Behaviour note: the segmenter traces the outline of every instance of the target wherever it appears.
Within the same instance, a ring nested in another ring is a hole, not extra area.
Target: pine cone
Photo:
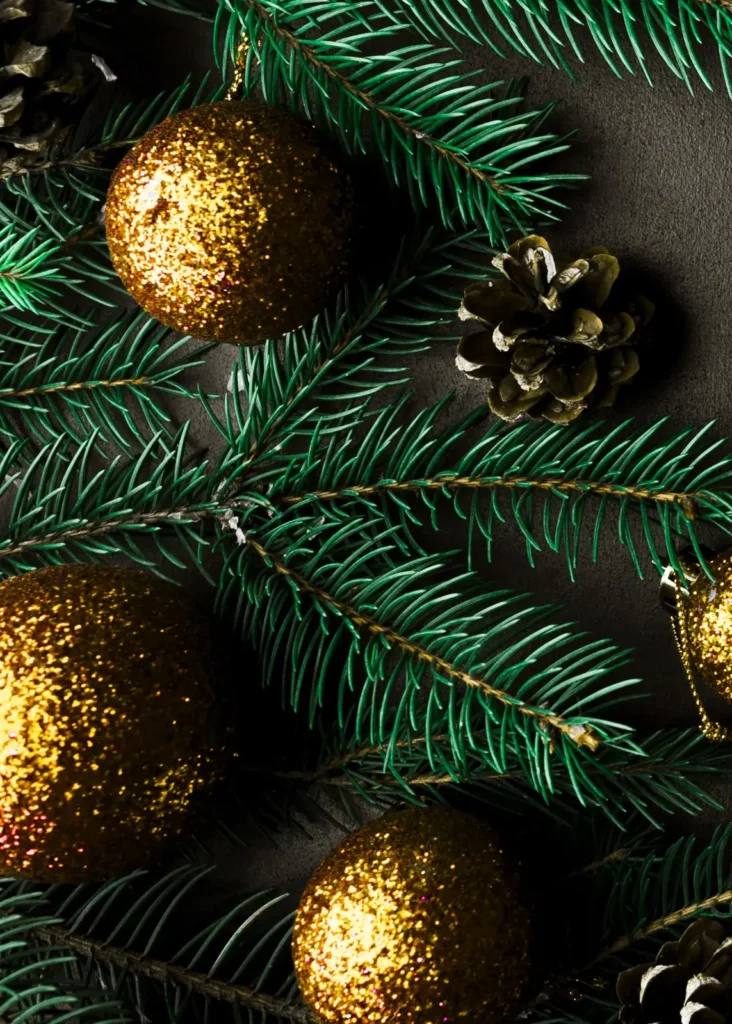
[[[700,917],[686,929],[678,941],[668,942],[661,947],[654,963],[645,963],[622,972],[617,979],[617,995],[621,1005],[619,1017],[622,1024],[723,1024],[732,1018],[732,938],[727,938],[726,928],[720,920]]]
[[[75,5],[65,0],[0,0],[0,37],[2,61],[0,68],[0,180],[43,161],[48,147],[60,136],[69,120],[71,105],[88,87],[95,76],[94,64],[86,55],[74,55],[70,50]]]
[[[646,325],[654,312],[653,304],[639,297],[615,306],[608,302],[620,270],[618,260],[602,248],[592,249],[573,262],[555,259],[546,240],[533,234],[511,245],[508,252],[497,255],[492,261],[505,278],[475,282],[468,285],[459,313],[461,320],[477,322],[488,328],[461,338],[456,357],[457,367],[471,377],[488,379],[490,386],[488,400],[491,410],[505,420],[513,421],[526,414],[566,425],[590,406],[612,405],[620,386],[630,380],[640,368],[636,347],[640,328]]]

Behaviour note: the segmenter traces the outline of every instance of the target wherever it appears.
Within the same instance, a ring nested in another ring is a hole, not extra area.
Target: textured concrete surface
[[[649,276],[662,296],[662,329],[654,354],[646,358],[644,374],[611,415],[615,420],[632,415],[645,424],[667,415],[677,428],[718,420],[718,431],[726,435],[732,428],[732,411],[728,398],[732,374],[732,291],[729,284],[730,135],[732,131],[732,103],[724,92],[720,75],[714,94],[700,86],[694,98],[661,67],[654,89],[641,79],[618,81],[590,47],[577,84],[560,72],[511,57],[505,62],[474,46],[466,54],[472,67],[483,69],[488,79],[530,74],[529,98],[535,104],[562,99],[552,124],[558,131],[577,130],[577,141],[562,167],[591,174],[591,181],[566,196],[569,208],[561,226],[549,234],[563,248],[581,248],[601,243]],[[637,651],[632,673],[643,677],[648,698],[628,710],[628,717],[647,725],[695,724],[695,712],[672,642],[667,617],[658,605],[656,573],[650,565],[644,581],[637,577],[627,552],[618,545],[612,526],[607,525],[598,566],[584,558],[575,584],[570,582],[561,559],[544,553],[531,570],[519,531],[507,526],[497,543],[495,562],[484,570],[503,583],[564,604],[570,618]],[[144,32],[133,27],[132,20],[121,26],[107,59],[119,62],[123,78],[147,89],[157,81],[174,81],[190,68],[205,65],[209,51],[208,31],[203,25],[150,12]],[[466,380],[455,370],[450,352],[441,344],[412,363],[418,400],[430,403],[454,387],[464,412],[480,401],[480,384]],[[222,388],[227,381],[233,353],[224,346],[213,355],[205,376]],[[322,843],[292,854],[299,874],[322,855]],[[267,859],[259,859],[255,881],[264,881],[268,874]],[[280,850],[279,876],[290,853]],[[459,529],[448,540],[459,543]]]

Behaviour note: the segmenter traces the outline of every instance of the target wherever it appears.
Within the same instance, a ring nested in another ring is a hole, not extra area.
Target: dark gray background
[[[580,250],[598,243],[649,275],[664,296],[663,328],[652,352],[646,354],[642,378],[624,393],[611,416],[616,420],[632,415],[643,424],[667,415],[678,428],[717,419],[720,433],[728,433],[732,424],[728,395],[732,381],[729,209],[732,106],[718,73],[713,94],[699,84],[694,97],[657,61],[650,60],[656,83],[652,89],[642,78],[617,79],[590,44],[576,84],[561,72],[512,56],[503,62],[486,48],[466,47],[468,65],[485,72],[486,80],[529,74],[529,103],[540,106],[555,98],[563,101],[550,126],[561,132],[576,128],[578,137],[562,167],[591,174],[591,180],[565,196],[569,206],[561,226],[545,233],[561,248]],[[643,676],[648,699],[629,709],[626,717],[646,726],[697,724],[694,707],[673,645],[667,616],[658,604],[658,576],[651,565],[641,581],[610,526],[606,529],[599,565],[583,558],[576,583],[570,582],[562,559],[549,553],[539,555],[536,568],[529,568],[519,531],[507,526],[496,545],[496,559],[488,571],[504,584],[565,605],[569,618],[636,651],[632,674]],[[104,52],[125,83],[146,90],[162,81],[176,82],[189,70],[207,66],[211,49],[207,24],[148,10],[140,23],[139,8],[133,17],[123,13],[111,47],[106,33]],[[480,383],[468,381],[456,371],[450,351],[443,344],[412,362],[418,399],[432,403],[450,389],[457,391],[461,411],[468,411],[481,400]],[[300,875],[318,861],[331,838],[326,834],[306,848],[285,843],[277,855],[277,879],[291,872]],[[210,358],[205,380],[224,390],[235,352],[223,345]],[[252,859],[252,883],[265,883],[273,877],[269,858]],[[712,67],[717,54],[708,52],[707,65]]]

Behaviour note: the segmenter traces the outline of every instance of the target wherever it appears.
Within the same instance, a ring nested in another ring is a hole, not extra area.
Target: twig
[[[390,296],[393,289],[388,286],[382,286],[359,316],[353,325],[347,329],[342,338],[333,348],[325,359],[314,366],[310,371],[308,377],[299,384],[291,396],[284,402],[277,418],[269,427],[263,436],[252,442],[247,458],[242,465],[249,466],[264,451],[274,432],[299,399],[303,391],[314,384],[320,375],[341,353],[347,349],[355,337],[359,335],[362,329]],[[404,278],[408,274],[404,269]]]
[[[700,912],[711,909],[722,903],[732,903],[732,888],[716,894],[702,901],[688,905],[657,919],[646,926],[618,939],[611,945],[606,948],[587,966],[591,967],[651,935],[669,928],[683,920]]]
[[[56,533],[52,533],[39,537],[30,537],[11,546],[5,547],[0,546],[0,559],[13,558],[31,549],[61,545],[81,538],[101,536],[119,530],[134,529],[138,527],[157,527],[164,524],[180,525],[188,521],[199,521],[204,519],[219,518],[231,510],[228,506],[213,504],[209,506],[184,506],[102,521],[94,521]]]
[[[91,390],[101,388],[113,388],[127,386],[133,386],[140,387],[153,385],[154,381],[150,378],[144,376],[142,377],[111,380],[88,381],[59,384],[52,384],[36,387],[31,387],[20,390],[9,389],[0,391],[0,399],[23,397],[81,390]]]
[[[334,490],[323,490],[297,495],[288,495],[278,499],[279,503],[287,505],[316,500],[329,501],[397,492],[417,492],[425,490],[494,489],[501,488],[510,489],[519,488],[589,493],[621,499],[627,497],[664,503],[673,503],[679,505],[687,519],[694,519],[698,515],[697,494],[629,487],[592,481],[519,477],[475,477],[447,474],[434,478],[415,479],[406,481],[388,480],[369,485],[355,485]]]

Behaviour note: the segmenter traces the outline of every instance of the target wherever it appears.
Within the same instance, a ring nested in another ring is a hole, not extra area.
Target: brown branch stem
[[[227,506],[212,505],[208,506],[171,508],[98,522],[88,522],[80,526],[38,537],[30,537],[11,546],[0,548],[0,559],[17,557],[30,549],[62,545],[68,542],[88,537],[102,536],[118,530],[133,529],[137,527],[156,527],[168,523],[177,525],[188,520],[194,521],[222,517],[228,510]]]
[[[334,758],[312,771],[296,771],[284,770],[271,773],[280,778],[297,779],[308,783],[353,788],[354,784],[346,774],[338,775],[334,774],[350,762],[360,760],[367,756],[382,754],[387,750],[385,744],[361,749]],[[615,769],[616,774],[620,776],[651,774],[660,769],[667,775],[684,775],[681,768],[670,768],[661,762],[649,762],[645,763],[622,765]],[[429,773],[412,777],[404,776],[402,780],[410,786],[435,786],[456,784],[454,778],[446,773]],[[477,773],[469,778],[461,781],[465,784],[476,782],[497,781],[525,777],[521,771],[509,771],[500,773]],[[409,741],[400,741],[393,746],[400,747],[423,745],[427,742],[423,737],[417,737]],[[399,786],[399,782],[380,775],[378,784],[383,787],[392,785]],[[584,869],[588,871],[600,865],[610,858],[604,859]],[[266,772],[262,767],[250,766],[244,770]],[[432,743],[448,738],[442,734],[431,738]],[[612,859],[618,856],[617,850]]]
[[[148,386],[153,383],[149,377],[142,377],[111,380],[88,381],[59,384],[52,384],[18,390],[8,389],[0,391],[0,399],[23,397],[81,390],[91,390],[101,388],[113,388],[127,386]]]
[[[536,721],[544,727],[557,729],[578,745],[596,749],[600,741],[593,730],[584,725],[571,724],[561,717],[530,706],[500,689],[455,667],[451,662],[429,651],[421,645],[410,640],[368,614],[362,613],[355,607],[344,602],[312,583],[250,537],[246,539],[247,545],[278,573],[292,581],[301,592],[310,594],[326,605],[337,610],[357,626],[366,630],[374,636],[382,636],[394,647],[428,664],[433,668],[468,687],[478,689],[485,695]]]
[[[134,976],[186,989],[200,995],[233,1005],[269,1014],[279,1019],[302,1024],[310,1024],[314,1019],[306,1008],[259,992],[252,988],[215,979],[198,972],[164,962],[136,952],[124,950],[68,931],[60,925],[36,927],[33,934],[41,941],[49,944],[66,946],[79,956],[121,969]]]
[[[727,889],[710,897],[705,900],[690,904],[653,921],[648,925],[620,938],[601,952],[589,966],[589,968],[600,962],[657,932],[663,931],[688,918],[706,910],[710,910],[722,903],[732,903],[732,889]]]
[[[336,490],[322,490],[300,495],[287,495],[278,500],[280,504],[290,505],[313,500],[328,501],[346,499],[356,496],[366,496],[393,493],[416,492],[427,490],[493,489],[502,488],[508,489],[529,488],[549,491],[556,490],[566,493],[589,493],[621,499],[627,497],[664,503],[678,504],[688,519],[694,519],[698,513],[696,501],[699,494],[629,487],[593,481],[569,480],[560,478],[542,479],[526,477],[474,477],[445,474],[438,477],[404,481],[388,480],[368,485],[356,484]]]
[[[66,167],[81,170],[87,170],[98,166],[98,156],[116,149],[123,149],[130,148],[140,141],[140,136],[136,138],[112,141],[85,148],[79,151],[75,156],[49,160],[27,167],[22,167],[5,176],[5,180],[11,178],[44,173],[57,168]]]

